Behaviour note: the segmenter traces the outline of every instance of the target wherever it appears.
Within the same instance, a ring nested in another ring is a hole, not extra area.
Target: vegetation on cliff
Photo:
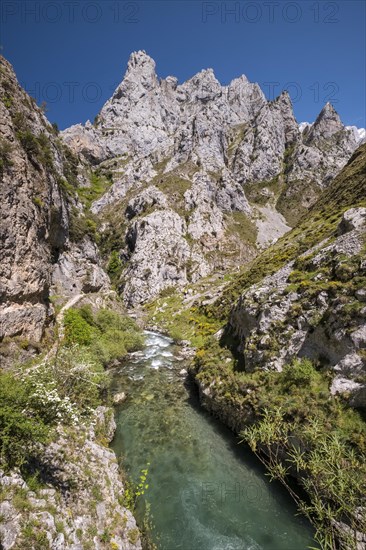
[[[14,548],[46,548],[50,544],[82,544],[83,548],[122,548],[126,543],[140,549],[140,534],[132,515],[127,509],[124,494],[126,487],[117,468],[115,455],[107,448],[114,432],[113,410],[104,406],[110,404],[109,392],[110,378],[105,368],[111,361],[125,357],[128,352],[140,348],[143,344],[142,332],[129,317],[108,309],[93,309],[89,304],[68,309],[63,316],[63,336],[48,352],[27,364],[18,365],[9,372],[0,372],[0,478],[5,477],[1,492],[4,514],[0,516],[0,537],[6,536],[6,548],[15,543]],[[69,519],[70,505],[77,520]]]
[[[55,355],[47,355],[42,359],[28,365],[21,366],[11,372],[0,372],[0,466],[7,470],[15,466],[21,467],[25,474],[29,464],[36,455],[42,454],[42,444],[49,442],[52,437],[52,430],[60,423],[72,425],[91,416],[94,410],[104,402],[108,388],[108,376],[104,367],[114,360],[124,358],[128,352],[141,348],[143,341],[141,333],[134,322],[128,317],[106,309],[102,309],[94,313],[90,306],[84,306],[79,309],[69,308],[64,317],[65,337],[61,342]]]

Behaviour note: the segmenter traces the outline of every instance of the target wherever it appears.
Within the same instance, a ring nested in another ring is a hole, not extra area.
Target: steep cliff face
[[[39,340],[48,315],[47,300],[50,283],[51,260],[57,261],[57,256],[64,246],[67,237],[68,217],[66,205],[57,180],[62,174],[62,152],[54,146],[51,127],[41,112],[19,86],[11,67],[5,60],[1,59],[1,136],[2,158],[1,191],[2,216],[1,221],[1,336],[22,334],[23,330]]]
[[[88,236],[77,246],[70,241],[71,210],[75,207],[78,218],[80,204],[68,194],[67,190],[73,175],[73,165],[75,161],[65,145],[57,137],[56,132],[32,99],[20,88],[10,64],[0,57],[0,195],[2,210],[0,225],[1,246],[0,253],[0,339],[9,336],[18,336],[39,342],[53,313],[49,300],[52,285],[56,286],[59,293],[65,295],[88,288],[98,289],[108,284],[108,278],[100,268],[97,248]]]
[[[288,235],[285,242],[279,243],[277,248],[267,251],[254,267],[252,279],[249,271],[243,278],[243,285],[248,286],[233,307],[229,319],[229,327],[239,343],[238,351],[243,360],[243,366],[246,371],[267,370],[280,371],[295,358],[305,357],[332,372],[331,393],[347,395],[351,406],[366,408],[365,364],[366,332],[366,211],[364,198],[366,194],[366,145],[362,145],[355,153],[349,163],[335,179],[301,225]],[[262,269],[265,276],[252,284]]]
[[[84,159],[111,176],[113,184],[107,192],[93,203],[91,209],[103,222],[101,234],[115,233],[114,251],[118,250],[124,266],[120,286],[127,304],[136,305],[156,296],[162,289],[172,286],[181,286],[211,272],[235,267],[252,259],[258,248],[265,247],[285,233],[304,211],[313,204],[320,192],[345,164],[357,145],[356,134],[343,126],[332,106],[327,104],[313,125],[301,133],[294,116],[290,99],[286,91],[273,101],[267,101],[259,86],[243,76],[222,87],[211,69],[203,70],[180,86],[174,76],[161,80],[156,76],[155,63],[143,50],[132,54],[123,80],[96,118],[94,124],[76,125],[62,132],[63,141]],[[181,241],[178,265],[172,270],[169,266],[170,258],[174,256],[177,243],[175,237],[160,246],[154,234],[157,222],[162,235],[172,231],[172,211],[181,218],[177,238]],[[131,220],[129,203],[150,192],[151,185],[165,195],[161,200],[148,203]],[[156,253],[150,254],[150,272],[141,262],[141,249],[146,255],[149,238]],[[160,211],[153,224],[149,218],[153,210]],[[134,249],[129,245],[131,232],[135,235]],[[147,217],[144,231],[139,220]],[[156,273],[162,282],[157,284]],[[164,267],[164,256],[169,264]]]

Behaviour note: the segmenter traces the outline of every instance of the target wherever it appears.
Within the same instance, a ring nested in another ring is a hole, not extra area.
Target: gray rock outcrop
[[[100,433],[107,442],[112,439],[115,429],[113,411],[103,406],[95,410],[94,421],[89,431],[83,426],[78,427],[76,434],[67,433],[59,426],[57,437],[45,450],[44,461],[53,476],[54,484],[36,491],[32,491],[22,477],[16,471],[9,474],[0,471],[0,484],[2,491],[0,533],[2,549],[9,550],[15,546],[23,548],[31,548],[33,538],[45,547],[60,550],[78,550],[85,547],[100,549],[105,548],[102,537],[108,532],[109,545],[117,550],[141,550],[140,534],[132,513],[122,504],[125,488],[122,482],[114,452],[99,442]],[[26,525],[34,526],[32,532],[24,535]],[[23,507],[20,513],[17,503],[21,495]],[[92,487],[90,483],[90,468],[93,469]]]
[[[60,255],[52,271],[51,278],[51,293],[55,295],[67,297],[81,293],[96,292],[108,290],[110,286],[110,282],[109,278],[101,266],[101,262],[99,252],[95,243],[90,238],[85,237],[81,243],[68,243],[67,247]]]
[[[365,384],[361,380],[365,378],[366,368],[364,351],[366,347],[366,309],[363,305],[363,293],[356,283],[350,297],[342,296],[340,283],[364,277],[366,265],[363,260],[364,243],[366,228],[364,221],[365,208],[351,208],[345,212],[338,227],[338,236],[333,242],[323,241],[320,245],[300,256],[299,261],[308,265],[302,275],[296,271],[296,261],[291,262],[272,275],[252,286],[242,294],[232,311],[230,319],[230,327],[240,343],[239,351],[243,354],[246,370],[267,369],[280,371],[296,357],[306,357],[329,366],[334,371],[331,393],[348,393],[352,406],[365,407]],[[300,277],[298,285],[293,284],[293,276]],[[347,308],[353,313],[348,315]]]
[[[123,292],[126,303],[132,305],[144,302],[153,295],[157,295],[163,289],[174,285],[181,286],[187,283],[186,266],[187,262],[190,257],[190,248],[186,240],[186,226],[184,220],[173,211],[167,209],[162,211],[156,211],[137,221],[132,225],[127,236],[127,245],[132,256],[125,273],[126,283]]]

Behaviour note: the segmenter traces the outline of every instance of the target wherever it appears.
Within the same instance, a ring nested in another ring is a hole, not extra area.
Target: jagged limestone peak
[[[300,139],[300,134],[298,124],[294,115],[292,102],[289,94],[287,90],[285,90],[270,104],[272,111],[278,110],[280,114],[280,117],[283,123],[285,139],[285,143],[286,147]]]
[[[147,54],[145,50],[137,50],[139,51],[132,52],[129,59],[128,64],[128,71],[143,67],[143,66],[148,65],[154,68],[155,69],[156,64],[152,57],[151,57]]]
[[[309,140],[321,138],[326,138],[344,129],[344,127],[342,123],[339,115],[331,103],[327,102],[319,114],[314,123],[309,133]]]
[[[127,69],[124,80],[137,81],[141,82],[142,86],[149,88],[158,85],[158,80],[155,69],[156,65],[154,60],[142,50],[132,53],[128,62]]]
[[[209,68],[199,72],[179,87],[179,91],[185,93],[187,98],[191,97],[191,98],[202,102],[213,100],[222,95],[222,86],[215,76],[213,69]]]
[[[340,117],[338,113],[330,102],[327,102],[319,114],[314,124],[314,126],[321,123],[322,121],[326,121],[327,123],[332,122],[337,125],[339,129],[343,128],[343,125],[341,121]]]
[[[150,90],[158,86],[159,84],[155,69],[156,65],[154,60],[142,50],[141,51],[133,52],[130,56],[124,77],[114,93],[110,101],[117,101],[123,97],[131,94],[137,90],[145,89]]]
[[[284,106],[292,111],[293,109],[291,98],[287,90],[283,90],[279,96],[278,96],[274,99],[274,103],[280,104]]]

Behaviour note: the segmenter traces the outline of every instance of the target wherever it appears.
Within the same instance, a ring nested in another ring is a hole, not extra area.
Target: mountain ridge
[[[121,288],[126,284],[125,301],[132,306],[154,297],[164,288],[189,282],[192,276],[205,276],[222,264],[222,269],[235,268],[238,264],[235,255],[248,262],[258,251],[285,233],[314,202],[321,191],[345,164],[357,146],[354,132],[345,128],[333,107],[328,104],[323,108],[313,126],[301,133],[293,112],[289,95],[286,91],[273,101],[267,101],[258,84],[252,83],[243,75],[222,87],[211,69],[204,69],[180,85],[174,76],[159,80],[156,74],[156,64],[144,51],[131,53],[123,80],[97,116],[94,124],[77,125],[63,131],[61,135],[65,143],[86,162],[91,161],[95,169],[109,169],[112,179],[111,188],[91,205],[91,211],[103,220],[104,228],[118,225],[109,212],[116,209],[125,210],[132,196],[155,193],[149,186],[157,187],[165,196],[164,203],[183,219],[179,246],[185,248],[184,239],[189,241],[190,250],[181,257],[177,273],[171,279],[165,268],[153,267],[154,276],[147,276],[149,265],[139,269],[126,268],[120,282]],[[134,264],[134,252],[125,242],[132,223],[137,223],[130,217],[120,236],[120,259]],[[179,212],[174,199],[174,180],[187,182],[179,197]],[[166,247],[158,254],[160,265],[170,253]],[[132,286],[146,286],[144,293],[128,290]],[[159,201],[151,202],[149,208],[164,209]],[[139,230],[135,229],[137,248],[139,244]],[[143,217],[143,208],[138,216]]]

